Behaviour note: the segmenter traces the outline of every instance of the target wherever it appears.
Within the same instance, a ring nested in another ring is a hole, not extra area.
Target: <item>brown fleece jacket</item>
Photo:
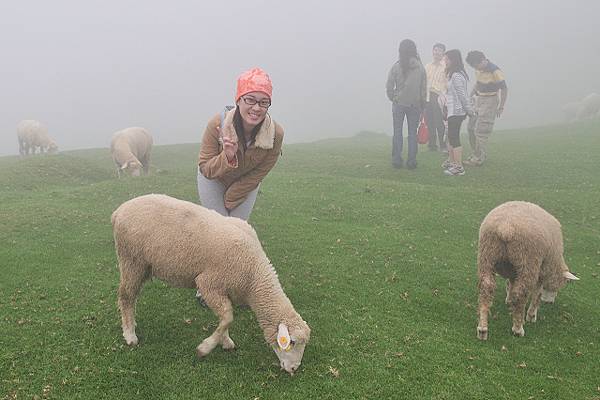
[[[226,186],[224,202],[227,209],[234,209],[246,199],[247,195],[259,185],[263,179],[275,165],[281,152],[284,133],[283,128],[278,124],[267,114],[264,122],[256,137],[255,142],[244,151],[240,144],[237,154],[237,164],[233,165],[229,164],[225,155],[219,133],[217,129],[221,123],[219,114],[210,120],[205,130],[200,150],[198,162],[201,173],[208,179],[217,179]],[[233,117],[235,109],[226,113],[222,130],[224,135],[237,139],[233,125]]]

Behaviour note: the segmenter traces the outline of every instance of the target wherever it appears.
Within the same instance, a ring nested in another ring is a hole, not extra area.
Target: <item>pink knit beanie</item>
[[[272,84],[269,75],[263,70],[259,68],[253,68],[242,73],[237,80],[237,91],[235,101],[237,102],[241,96],[251,92],[262,92],[266,94],[271,98],[272,96]]]

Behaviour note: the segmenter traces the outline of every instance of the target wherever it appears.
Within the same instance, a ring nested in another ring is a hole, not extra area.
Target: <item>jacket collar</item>
[[[260,148],[268,150],[273,148],[275,135],[275,124],[270,115],[267,113],[264,121],[257,135],[256,136],[254,146]],[[226,113],[223,123],[223,135],[237,139],[237,135],[233,123],[233,117],[237,108],[234,108]]]

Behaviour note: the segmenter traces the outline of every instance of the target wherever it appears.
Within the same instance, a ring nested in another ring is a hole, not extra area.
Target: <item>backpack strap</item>
[[[234,106],[229,105],[225,106],[221,113],[220,126],[222,128],[224,122],[225,114],[229,111],[235,108],[235,106]]]

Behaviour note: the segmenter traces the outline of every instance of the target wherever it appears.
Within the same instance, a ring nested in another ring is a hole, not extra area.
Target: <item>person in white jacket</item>
[[[468,114],[470,116],[475,116],[474,108],[467,94],[467,88],[468,76],[465,70],[460,51],[456,48],[445,53],[446,72],[448,79],[448,83],[446,95],[446,101],[448,125],[448,146],[449,156],[442,166],[446,175],[453,176],[465,175],[465,171],[462,162],[462,147],[460,141],[460,130],[462,123]]]

